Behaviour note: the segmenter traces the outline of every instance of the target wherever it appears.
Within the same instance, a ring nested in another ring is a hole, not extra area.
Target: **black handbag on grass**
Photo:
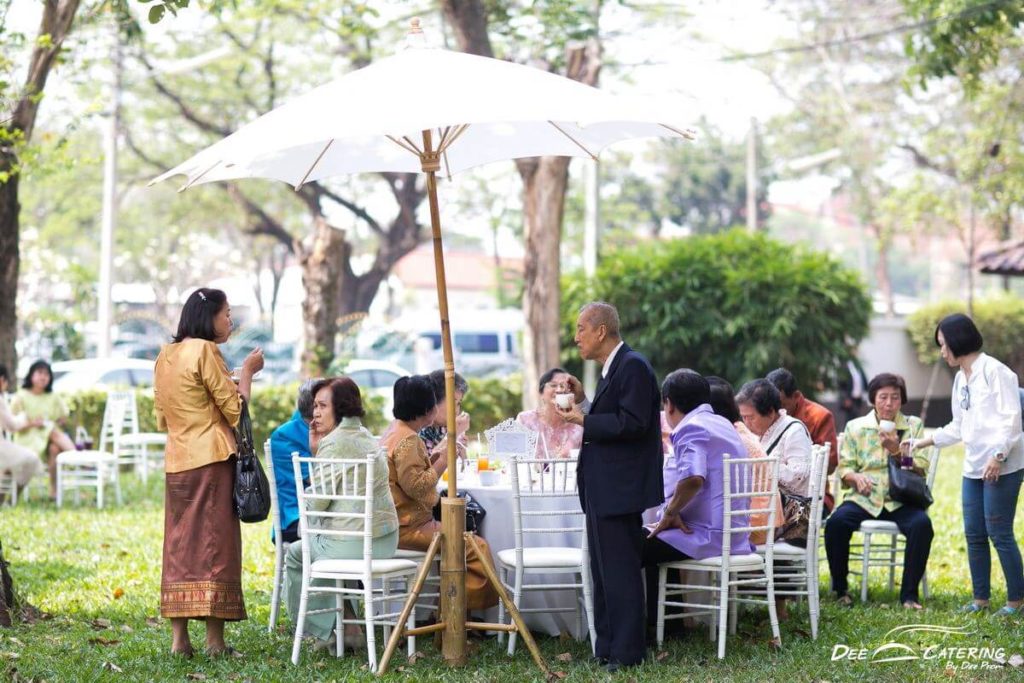
[[[236,472],[233,495],[235,512],[241,522],[254,523],[267,519],[271,505],[269,481],[256,454],[253,442],[252,425],[246,401],[243,398],[241,417],[236,431],[237,449]]]
[[[909,469],[902,469],[897,458],[889,457],[888,462],[889,486],[889,497],[894,501],[922,509],[926,509],[932,505],[933,497],[923,476]]]

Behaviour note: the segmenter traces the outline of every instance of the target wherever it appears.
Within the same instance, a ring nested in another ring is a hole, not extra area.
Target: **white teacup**
[[[556,394],[554,398],[557,407],[563,410],[569,410],[573,404],[574,395],[571,393],[563,393],[561,394]]]
[[[492,486],[498,484],[499,473],[491,470],[486,470],[478,473],[479,481],[482,486]]]
[[[889,433],[894,432],[896,428],[895,422],[890,420],[879,420],[879,432]]]

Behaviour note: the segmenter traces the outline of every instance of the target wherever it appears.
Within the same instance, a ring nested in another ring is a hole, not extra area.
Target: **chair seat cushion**
[[[801,557],[805,555],[806,549],[795,546],[782,542],[776,542],[774,545],[774,554],[776,557],[781,556],[797,556]],[[756,551],[760,554],[764,554],[766,551],[766,545],[756,545]]]
[[[894,522],[881,520],[867,520],[861,523],[860,528],[862,532],[867,531],[873,533],[890,533],[895,534],[899,532],[898,527]]]
[[[397,559],[401,559],[420,560],[426,556],[426,552],[417,550],[398,548],[393,556]]]
[[[575,568],[581,566],[583,561],[583,553],[580,548],[566,547],[530,547],[523,549],[523,567],[532,567]],[[498,559],[501,564],[512,567],[516,567],[516,549],[506,549],[497,553]]]
[[[665,563],[663,566],[667,565],[673,567],[684,569],[689,569],[714,568],[721,567],[723,558],[720,555],[702,560],[688,560],[677,562]],[[730,556],[729,561],[730,568],[743,569],[759,568],[764,566],[764,559],[761,555],[755,554],[747,554]]]
[[[362,574],[364,566],[364,561],[360,559],[352,560],[328,559],[313,561],[310,569],[314,572],[325,572],[343,574]],[[414,571],[418,568],[415,562],[405,559],[393,558],[389,559],[376,559],[371,561],[371,573],[376,574],[386,574],[399,573],[405,571]]]
[[[131,433],[120,435],[119,440],[122,445],[164,445],[167,441],[167,435],[163,433],[152,432],[150,433]]]
[[[115,459],[113,455],[103,451],[92,450],[74,451],[65,451],[58,454],[57,459],[58,464],[77,465],[94,465],[98,463],[114,463]]]

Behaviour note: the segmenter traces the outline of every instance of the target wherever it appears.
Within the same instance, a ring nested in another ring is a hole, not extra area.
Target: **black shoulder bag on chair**
[[[236,514],[241,522],[254,523],[267,519],[271,505],[269,481],[257,456],[254,448],[251,419],[249,414],[247,402],[243,400],[239,425],[236,431],[237,451],[236,472],[233,497]]]
[[[798,547],[804,547],[808,538],[811,501],[809,497],[779,492],[783,509],[783,519],[778,524],[775,534],[775,541],[783,541]],[[801,423],[795,421],[789,423],[769,446],[766,451],[766,455],[771,455],[786,433],[792,426],[799,424],[803,427]]]
[[[467,492],[462,491],[457,494],[457,498],[464,498],[466,502],[466,531],[471,532],[479,533],[480,526],[483,520],[486,515],[486,511],[480,503]],[[441,501],[439,500],[432,510],[434,520],[440,521],[441,517]],[[441,493],[442,497],[446,494]]]
[[[932,505],[933,497],[926,482],[925,477],[909,469],[902,469],[898,458],[888,456],[889,496],[893,501],[919,508],[926,509]]]

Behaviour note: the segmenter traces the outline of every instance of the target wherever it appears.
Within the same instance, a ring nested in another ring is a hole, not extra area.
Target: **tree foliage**
[[[972,318],[983,336],[985,352],[1000,360],[1016,372],[1019,378],[1024,378],[1024,346],[1019,342],[1024,336],[1024,299],[1005,293],[1000,293],[974,301]],[[967,308],[964,301],[948,300],[922,307],[908,318],[907,331],[920,361],[926,365],[939,361],[939,350],[935,343],[936,326],[943,317],[955,313],[965,313]]]
[[[915,60],[908,73],[924,88],[931,80],[949,76],[958,77],[969,90],[976,89],[984,73],[1005,59],[1005,49],[1012,43],[1016,43],[1018,60],[1020,40],[1015,35],[1016,31],[1024,22],[1024,4],[1017,0],[902,0],[908,12],[922,23],[920,30],[909,33],[905,39],[906,52]]]
[[[791,369],[802,386],[812,390],[830,381],[828,370],[847,358],[849,349],[867,334],[871,306],[861,277],[829,256],[736,229],[720,234],[656,242],[607,255],[591,282],[578,272],[564,278],[562,345],[565,362],[579,368],[579,359],[572,342],[577,311],[588,300],[603,299],[618,307],[623,339],[648,357],[660,375],[684,366],[703,373],[720,375],[737,384],[761,376],[779,365]]]

